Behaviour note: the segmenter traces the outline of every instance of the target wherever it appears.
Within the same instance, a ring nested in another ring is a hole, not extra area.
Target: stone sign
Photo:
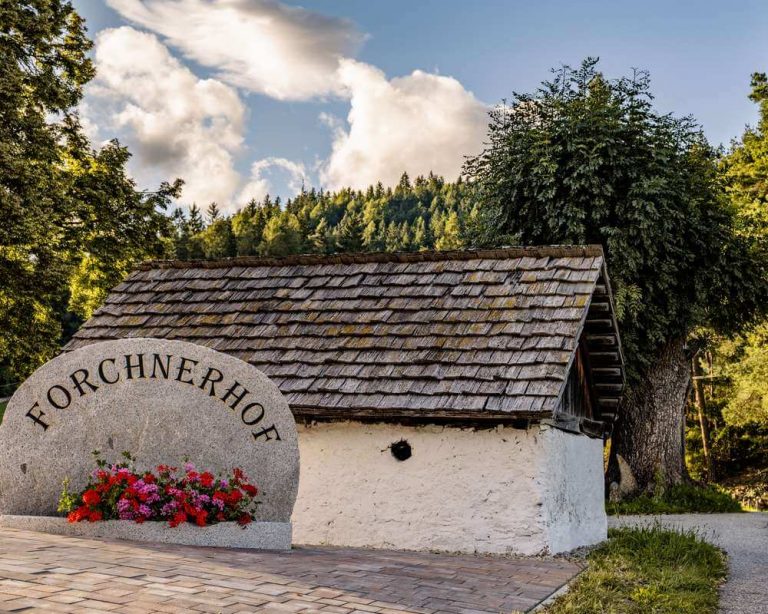
[[[91,451],[98,450],[109,462],[120,460],[122,451],[130,451],[137,459],[137,469],[148,469],[160,464],[180,465],[185,458],[214,473],[228,473],[240,466],[260,489],[257,521],[289,522],[297,492],[299,472],[298,440],[295,422],[286,400],[274,383],[251,365],[234,357],[192,343],[143,338],[101,342],[59,356],[38,369],[16,392],[8,404],[0,430],[0,514],[54,516],[63,480],[69,477],[71,490],[79,491],[96,465]]]

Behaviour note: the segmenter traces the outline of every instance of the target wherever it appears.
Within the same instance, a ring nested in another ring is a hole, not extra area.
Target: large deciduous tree
[[[759,311],[764,294],[764,273],[759,252],[750,238],[739,232],[739,222],[718,178],[716,155],[693,120],[656,112],[652,106],[648,74],[641,72],[616,80],[608,80],[597,70],[597,59],[586,59],[577,71],[564,67],[532,94],[516,95],[510,103],[492,110],[487,146],[481,154],[468,160],[464,171],[475,186],[478,208],[470,230],[476,244],[601,244],[605,247],[629,375],[629,384],[613,434],[608,479],[620,481],[618,456],[622,457],[640,488],[650,487],[658,478],[672,484],[687,479],[684,458],[684,408],[690,384],[690,359],[686,351],[686,336],[691,328],[705,323],[723,331],[737,328]]]
[[[157,193],[142,195],[124,172],[129,153],[115,142],[95,152],[84,137],[74,110],[82,97],[82,88],[95,74],[87,53],[92,45],[86,36],[84,24],[69,2],[62,0],[25,0],[0,4],[0,208],[0,380],[21,378],[56,350],[62,331],[61,318],[70,300],[70,282],[75,281],[75,305],[86,314],[100,293],[115,283],[133,258],[160,252],[167,222],[158,208],[166,205],[169,197],[178,193],[179,184],[163,185]]]

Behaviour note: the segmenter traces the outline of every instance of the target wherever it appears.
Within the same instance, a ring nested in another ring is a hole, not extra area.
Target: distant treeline
[[[346,189],[334,192],[313,189],[305,191],[284,203],[266,196],[262,201],[253,200],[231,216],[223,216],[214,202],[204,213],[195,205],[186,213],[178,208],[172,215],[175,227],[174,254],[179,259],[205,259],[252,255],[275,256],[302,253],[323,253],[373,251],[416,251],[426,249],[455,249],[464,245],[468,225],[475,216],[468,184],[460,179],[452,183],[432,174],[412,180],[404,173],[395,189],[383,187],[381,183],[361,191]]]

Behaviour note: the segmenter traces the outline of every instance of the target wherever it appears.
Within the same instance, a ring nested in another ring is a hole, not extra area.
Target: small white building
[[[285,393],[298,424],[301,461],[299,493],[293,516],[295,543],[489,553],[557,553],[605,539],[603,437],[616,413],[624,382],[623,361],[603,252],[599,246],[511,248],[493,250],[291,257],[280,259],[240,258],[217,261],[165,261],[144,263],[110,294],[105,305],[84,325],[66,349],[73,349],[96,341],[127,337],[156,337],[189,341],[237,356],[265,372]]]

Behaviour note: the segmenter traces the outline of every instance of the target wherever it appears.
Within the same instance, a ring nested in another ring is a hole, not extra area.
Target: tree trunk
[[[690,362],[685,352],[685,337],[680,337],[669,341],[658,353],[643,378],[626,393],[612,436],[607,479],[611,493],[617,489],[612,483],[617,483],[621,495],[630,494],[626,479],[622,489],[619,456],[623,459],[624,472],[629,469],[639,490],[653,490],[659,480],[664,487],[689,480],[685,464],[685,406],[691,383]]]
[[[704,385],[701,379],[703,374],[699,362],[699,357],[697,353],[692,360],[692,373],[694,377],[693,381],[695,405],[696,406],[700,429],[702,440],[702,449],[705,460],[707,481],[711,481],[716,479],[714,466],[710,451],[710,440],[708,420],[706,414],[706,401],[704,391]]]

